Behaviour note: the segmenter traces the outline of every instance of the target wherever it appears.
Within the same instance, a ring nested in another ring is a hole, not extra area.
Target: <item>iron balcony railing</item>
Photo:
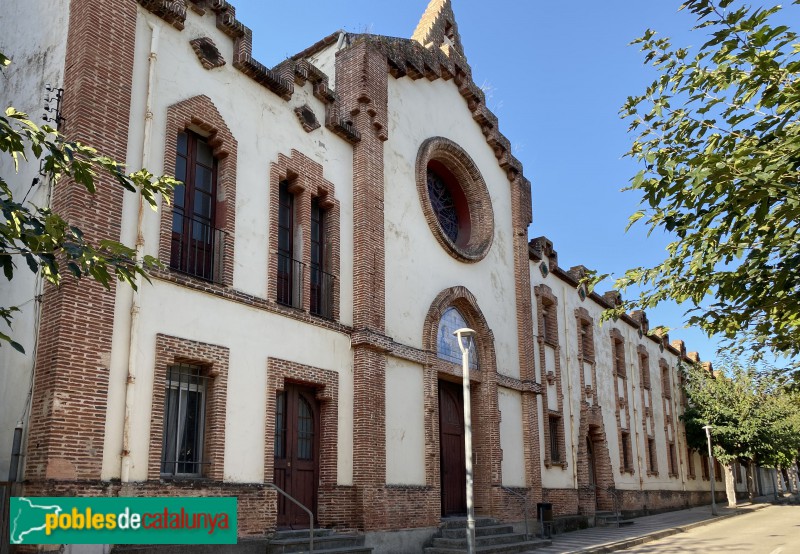
[[[293,259],[292,257],[278,251],[277,258],[278,265],[277,274],[277,294],[276,301],[281,304],[292,307],[299,308],[303,308],[303,293],[306,267],[304,263]]]
[[[324,271],[312,264],[311,268],[310,299],[310,312],[315,315],[328,319],[333,319],[333,295],[335,283],[335,277],[331,274]]]
[[[209,281],[218,281],[221,274],[222,261],[224,257],[224,247],[226,232],[216,228],[211,223],[191,217],[176,210],[173,214],[170,265],[172,269]]]
[[[304,295],[308,282],[309,301],[309,310],[311,314],[333,320],[333,305],[335,285],[335,276],[320,269],[316,264],[312,264],[310,268],[301,262],[284,253],[278,252],[277,258],[276,301],[280,304],[300,309],[304,308]],[[308,271],[308,281],[306,277]]]

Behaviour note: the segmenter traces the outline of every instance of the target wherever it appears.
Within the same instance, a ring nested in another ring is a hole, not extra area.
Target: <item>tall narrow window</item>
[[[695,473],[694,464],[694,454],[693,450],[688,446],[686,450],[687,462],[687,471],[688,477],[692,479],[696,477]]]
[[[551,345],[558,345],[558,339],[557,318],[556,305],[542,298],[542,324],[540,332],[545,342]]]
[[[656,474],[658,473],[657,464],[657,460],[656,441],[652,438],[647,438],[648,455],[648,459],[649,469],[651,473]]]
[[[623,471],[632,471],[633,468],[632,457],[630,435],[628,432],[622,432],[622,451]]]
[[[175,171],[176,179],[183,183],[174,189],[174,198],[170,264],[172,268],[206,280],[215,280],[215,246],[221,242],[220,231],[214,228],[215,219],[217,176],[217,163],[213,156],[213,151],[205,139],[193,133],[186,131],[178,134]]]
[[[625,378],[626,376],[625,358],[624,347],[624,342],[621,340],[614,340],[614,367],[616,372],[618,376]]]
[[[276,403],[274,441],[274,454],[275,458],[286,458],[286,391],[278,391],[276,398]]]
[[[586,321],[581,321],[580,325],[581,343],[581,351],[584,361],[594,361],[593,329],[592,324]]]
[[[294,197],[289,190],[289,182],[281,181],[279,189],[278,224],[278,250],[277,254],[278,260],[277,287],[277,302],[291,306],[301,306],[302,304],[299,300],[302,288],[295,285],[301,278],[302,264],[294,260]]]
[[[640,359],[641,379],[642,387],[646,389],[650,389],[650,375],[649,358],[646,354],[642,353],[640,355]]]
[[[325,232],[324,234],[326,213],[320,206],[319,198],[314,197],[311,204],[311,223],[310,290],[311,294],[310,303],[310,310],[313,314],[328,318],[332,318],[333,296],[333,276],[326,271]]]
[[[665,398],[671,398],[671,390],[669,370],[668,366],[663,366],[661,370],[662,372],[662,393]]]
[[[676,448],[674,443],[668,443],[669,468],[669,472],[670,476],[676,476],[678,472]]]
[[[550,460],[552,463],[560,463],[562,458],[559,438],[560,434],[560,426],[561,418],[558,416],[550,415],[548,419],[549,427]]]
[[[169,366],[167,373],[164,407],[161,475],[167,477],[186,476],[188,477],[202,475],[205,418],[206,378],[199,366],[187,365]]]

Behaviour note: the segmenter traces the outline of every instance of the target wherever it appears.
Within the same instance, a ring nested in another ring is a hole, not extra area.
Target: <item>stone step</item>
[[[498,525],[494,525],[476,526],[476,536],[483,536],[500,534],[513,533],[513,526],[500,524]],[[444,538],[460,538],[465,537],[466,531],[466,527],[460,528],[445,528],[441,530],[442,534]]]
[[[531,539],[531,540],[508,544],[476,546],[475,553],[482,554],[522,553],[552,545],[550,540]],[[431,546],[424,549],[425,554],[462,554],[467,552],[466,547],[460,548],[448,548]]]
[[[365,549],[364,544],[364,537],[360,535],[348,534],[339,534],[329,533],[314,537],[314,552],[352,552],[367,552],[371,552],[370,548]],[[266,550],[267,554],[285,554],[306,552],[310,551],[309,538],[306,531],[306,536],[293,536],[286,538],[273,538],[270,542]]]
[[[451,517],[442,519],[441,528],[445,529],[466,528],[467,524],[467,517]],[[475,527],[495,526],[498,525],[498,520],[491,518],[480,517],[475,519]]]
[[[309,529],[288,529],[286,530],[280,530],[275,532],[272,536],[273,540],[278,540],[296,538],[308,538],[309,534]],[[314,528],[313,533],[314,537],[327,536],[331,535],[335,532],[331,529],[319,528]]]
[[[491,545],[509,544],[523,542],[526,537],[522,534],[507,533],[501,534],[482,536],[476,536],[476,547]],[[467,538],[464,536],[457,538],[434,538],[431,545],[435,547],[465,549],[467,545]]]
[[[313,553],[308,550],[304,550],[297,553],[297,554],[373,554],[373,548],[364,546],[350,547],[334,548],[318,549],[315,542]]]

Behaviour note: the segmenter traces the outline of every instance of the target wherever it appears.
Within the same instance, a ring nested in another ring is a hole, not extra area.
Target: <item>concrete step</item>
[[[314,550],[313,554],[372,554],[372,547],[366,546],[352,546],[340,548],[328,548],[318,549],[316,543],[314,545]],[[310,554],[310,550],[303,550],[298,554]]]
[[[513,526],[500,524],[498,525],[475,526],[476,537],[490,535],[504,534],[513,532]],[[445,528],[441,530],[443,538],[460,538],[465,537],[466,527],[459,527],[457,528]]]
[[[550,540],[531,539],[527,541],[522,541],[510,544],[476,546],[475,552],[481,554],[521,553],[552,545]],[[466,545],[462,548],[449,548],[432,546],[424,549],[425,554],[462,554],[467,552]]]
[[[278,540],[296,538],[309,538],[309,529],[292,529],[290,530],[280,530],[275,532],[272,536],[273,539]],[[335,532],[331,529],[319,528],[314,528],[313,533],[314,537],[327,536],[331,535]]]
[[[524,541],[525,538],[523,534],[506,533],[504,534],[498,534],[476,537],[476,547],[492,545],[510,544]],[[468,539],[464,536],[457,538],[434,538],[432,544],[433,547],[452,548],[466,548]]]
[[[373,551],[372,549],[364,547],[364,539],[363,535],[347,534],[337,534],[329,532],[314,536],[314,552],[360,553]],[[266,550],[266,554],[290,554],[308,552],[310,548],[308,532],[304,535],[295,535],[294,531],[288,536],[273,537]]]
[[[597,512],[595,515],[595,524],[597,527],[616,526],[624,526],[631,525],[636,521],[631,519],[623,519],[623,517],[620,513],[608,512]]]
[[[442,519],[441,528],[444,529],[466,528],[467,524],[467,517],[450,517]],[[498,525],[498,520],[491,518],[479,517],[475,519],[475,527],[495,526]]]

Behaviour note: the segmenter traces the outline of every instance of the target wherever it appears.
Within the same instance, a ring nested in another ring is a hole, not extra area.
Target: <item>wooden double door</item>
[[[462,386],[446,381],[439,381],[439,418],[440,440],[440,472],[442,517],[466,515],[466,482],[464,408]]]
[[[317,493],[319,477],[319,455],[320,427],[319,406],[313,389],[286,383],[285,390],[277,392],[275,418],[274,466],[274,483],[313,512],[316,520],[317,508]],[[279,493],[277,499],[277,524],[279,528],[307,528],[309,523],[308,514],[295,504]]]

